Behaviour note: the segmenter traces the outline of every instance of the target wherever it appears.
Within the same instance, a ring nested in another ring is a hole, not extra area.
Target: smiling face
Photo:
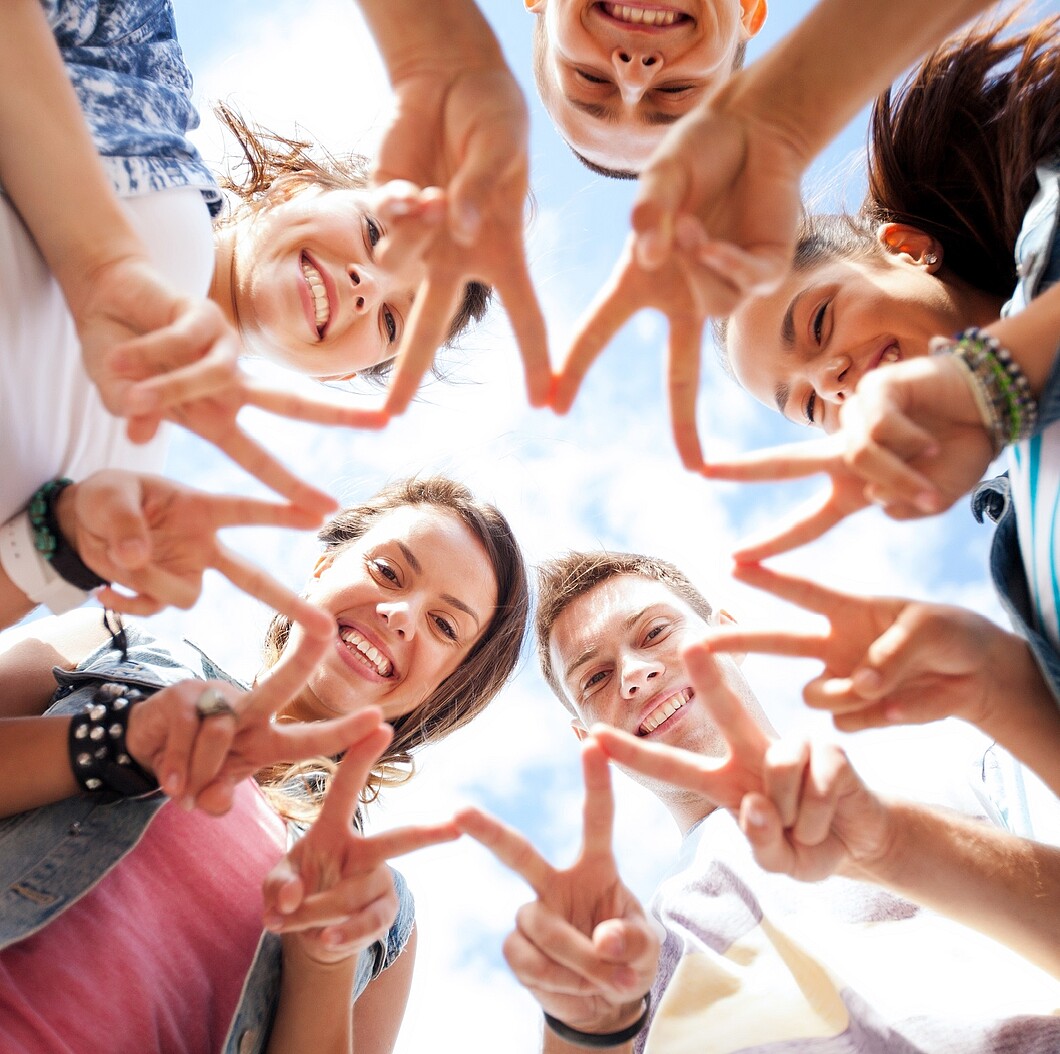
[[[590,0],[540,0],[526,5],[542,20],[535,30],[535,70],[542,102],[565,140],[585,159],[606,169],[637,170],[643,167],[667,128],[731,73],[739,45],[757,32],[765,18],[765,0],[682,0],[678,3],[643,2],[620,4]]]
[[[892,239],[881,251],[856,259],[829,259],[795,271],[774,294],[749,301],[732,315],[727,326],[726,351],[737,381],[757,399],[795,422],[834,431],[839,427],[839,408],[855,389],[861,377],[878,366],[926,355],[931,337],[948,336],[970,325],[984,325],[997,318],[1000,303],[942,274],[942,249],[934,240],[910,228],[889,225],[879,233],[882,240]]]
[[[497,585],[490,561],[481,543],[453,513],[428,505],[408,505],[383,514],[356,542],[320,558],[306,595],[335,619],[335,636],[330,653],[310,678],[305,690],[288,713],[303,719],[330,717],[370,705],[379,705],[388,721],[410,712],[463,662],[490,622],[497,603]]]
[[[393,357],[418,284],[408,273],[398,277],[375,262],[375,246],[386,231],[368,209],[366,193],[356,190],[307,188],[270,203],[230,228],[231,315],[249,351],[322,381],[342,379]]]
[[[681,657],[683,649],[704,637],[709,625],[690,605],[661,582],[638,575],[620,574],[609,578],[572,600],[555,619],[549,641],[551,665],[567,702],[576,715],[575,730],[580,736],[597,721],[639,736],[706,755],[721,756],[726,745],[689,682]],[[632,772],[628,773],[667,803],[685,793]],[[734,661],[722,658],[727,679],[744,696],[749,692]]]

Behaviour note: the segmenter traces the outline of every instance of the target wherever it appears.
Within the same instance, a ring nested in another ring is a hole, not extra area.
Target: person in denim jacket
[[[0,875],[0,970],[4,975],[0,1030],[23,1050],[98,1051],[104,1035],[107,1050],[267,1051],[392,1049],[413,972],[415,938],[411,897],[386,858],[457,836],[452,821],[363,836],[358,801],[372,801],[382,786],[407,779],[413,751],[467,723],[494,697],[517,662],[528,608],[526,578],[519,551],[504,518],[454,482],[439,477],[401,482],[331,520],[322,533],[325,548],[307,587],[308,596],[334,623],[324,660],[308,671],[291,667],[286,652],[302,630],[278,615],[265,641],[267,673],[248,693],[201,653],[181,658],[134,631],[95,648],[101,633],[79,614],[29,626],[0,659],[7,775],[0,782]],[[76,730],[83,704],[133,689],[155,693],[129,705],[124,745],[133,763],[162,790],[117,794],[110,785],[80,793],[73,769],[82,763]],[[291,759],[344,753],[343,761],[291,766]]]

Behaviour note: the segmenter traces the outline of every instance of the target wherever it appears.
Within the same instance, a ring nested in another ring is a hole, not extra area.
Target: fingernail
[[[456,228],[455,233],[466,242],[472,241],[478,236],[481,219],[479,212],[475,207],[466,202],[456,207],[455,212]]]
[[[854,674],[851,680],[852,685],[855,691],[860,694],[876,691],[879,687],[881,680],[880,674],[876,671],[872,669],[861,669]]]
[[[126,565],[136,565],[142,563],[147,557],[147,547],[142,539],[135,538],[122,540],[117,544],[115,556],[118,561]]]
[[[161,784],[163,791],[171,798],[177,797],[180,789],[180,781],[177,773],[171,772],[164,777]]]
[[[195,798],[191,796],[187,796],[181,800],[180,805],[185,811],[190,812],[194,810],[195,806]]]
[[[755,804],[748,807],[746,814],[746,819],[749,825],[761,829],[766,827],[767,819],[764,811],[759,805]]]
[[[638,236],[635,247],[635,251],[638,263],[644,268],[652,268],[658,265],[665,256],[666,248],[665,242],[661,231],[657,229],[651,229]]]
[[[928,491],[923,491],[916,496],[915,503],[916,507],[922,511],[929,513],[937,511],[937,497],[934,492]]]

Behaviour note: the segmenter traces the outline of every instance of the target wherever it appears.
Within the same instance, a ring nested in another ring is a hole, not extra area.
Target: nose
[[[658,662],[648,661],[639,656],[628,656],[622,661],[620,677],[620,686],[622,697],[626,699],[633,699],[636,695],[649,686],[650,682],[658,676],[662,668]]]
[[[617,86],[624,102],[634,106],[639,100],[656,75],[661,71],[663,64],[662,54],[641,48],[627,48],[621,47],[615,49],[611,56]]]
[[[371,313],[375,310],[382,298],[382,284],[377,274],[369,267],[362,264],[349,266],[348,272],[353,294],[353,306],[356,314],[366,314]]]
[[[831,356],[819,365],[815,386],[821,397],[833,402],[841,403],[851,394],[856,384],[851,357],[845,354]]]
[[[403,640],[411,640],[415,633],[416,619],[411,606],[407,600],[378,603],[376,611],[382,617],[388,628]]]

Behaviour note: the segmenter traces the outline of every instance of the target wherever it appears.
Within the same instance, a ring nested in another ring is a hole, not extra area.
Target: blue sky
[[[650,312],[634,318],[594,368],[567,419],[525,408],[521,372],[503,314],[496,311],[465,343],[455,385],[431,385],[408,413],[380,435],[332,432],[247,415],[247,423],[311,479],[346,501],[371,493],[388,478],[424,471],[448,471],[500,506],[513,521],[532,562],[563,549],[599,546],[653,552],[681,565],[713,600],[749,623],[790,622],[791,611],[728,580],[729,553],[737,540],[788,510],[822,484],[743,488],[709,483],[682,472],[670,440],[662,382],[664,325]],[[333,150],[372,149],[384,125],[389,97],[379,64],[351,0],[175,1],[178,26],[204,115],[211,99],[225,97],[255,119],[280,131],[294,131],[294,121]],[[460,843],[416,855],[401,864],[417,896],[421,937],[417,977],[399,1052],[436,1048],[437,1033],[459,1035],[463,1052],[536,1051],[539,1018],[533,1003],[516,985],[500,957],[500,944],[528,890],[472,844]],[[382,826],[438,816],[472,800],[526,831],[552,860],[568,861],[577,845],[580,802],[576,742],[529,655],[515,684],[470,728],[424,754],[417,779],[386,797],[371,818]],[[538,209],[528,238],[534,276],[548,318],[553,359],[562,356],[573,323],[609,272],[624,239],[633,186],[599,179],[580,167],[556,136],[534,95],[529,74],[530,17],[517,0],[494,0],[483,5],[531,102],[532,178]],[[962,506],[939,520],[897,526],[873,510],[781,565],[849,589],[923,596],[961,602],[996,617],[999,612],[984,574],[989,533]],[[203,643],[238,675],[253,676],[265,611],[214,579],[196,610],[155,619],[159,632],[185,634]],[[707,451],[730,453],[807,435],[759,406],[724,376],[707,347],[698,418]],[[677,845],[676,829],[653,798],[618,776],[618,856],[629,885],[646,898]],[[781,731],[822,729],[799,703],[799,688],[814,672],[809,664],[749,658],[746,673]],[[303,580],[317,551],[312,537],[263,530],[233,531],[229,540],[295,587]],[[881,772],[879,758],[900,748],[904,768],[931,767],[953,744],[967,741],[944,728],[857,738],[850,746]],[[174,475],[214,490],[253,491],[253,484],[193,438],[177,437],[168,469]],[[810,186],[832,183],[863,147],[863,117],[836,142],[811,173]],[[749,62],[775,41],[809,5],[778,2],[748,53]],[[206,118],[199,140],[208,158],[220,156],[217,131]],[[858,200],[862,183],[854,176],[845,184],[848,201]]]

